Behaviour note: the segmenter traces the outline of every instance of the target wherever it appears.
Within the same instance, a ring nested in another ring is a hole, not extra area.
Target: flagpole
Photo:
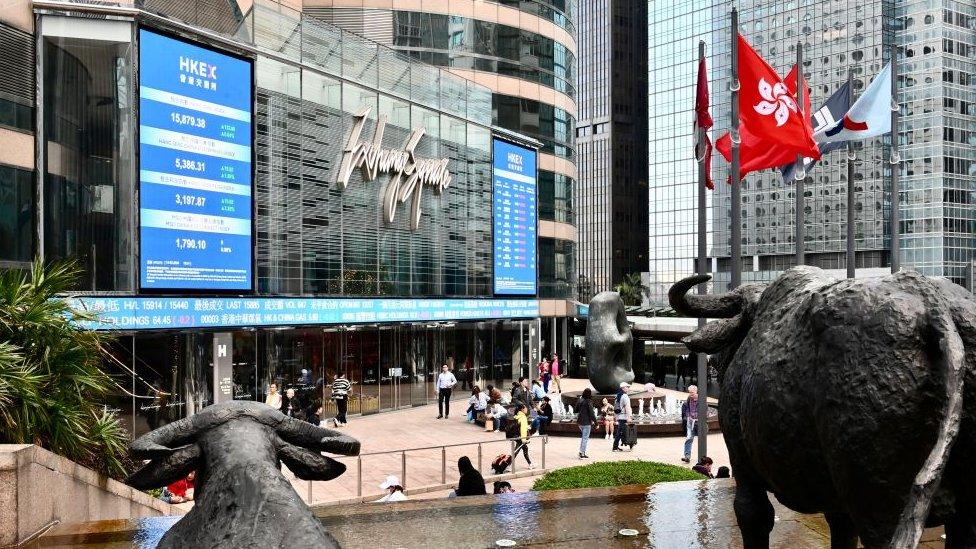
[[[847,219],[846,234],[846,248],[847,278],[853,279],[856,275],[855,270],[855,250],[856,246],[854,226],[854,203],[855,199],[854,192],[854,162],[856,158],[853,146],[853,140],[848,140],[847,145],[847,202],[846,215]],[[854,101],[854,92],[852,82],[852,69],[849,68],[847,81],[848,89],[848,112]]]
[[[805,173],[802,155],[797,154],[794,175],[795,185],[795,259],[796,265],[803,265],[805,261],[804,233],[805,229],[805,206],[804,187]],[[803,91],[802,42],[797,41],[797,72],[796,95],[801,116],[801,120],[805,120],[803,96]]]
[[[897,273],[900,269],[900,244],[899,240],[900,232],[900,205],[899,186],[900,156],[898,150],[898,108],[897,85],[897,44],[891,44],[891,99],[893,103],[891,113],[891,147],[890,152],[891,176],[891,257],[890,264],[892,273]]]
[[[734,289],[741,284],[742,259],[741,244],[741,202],[740,169],[740,150],[741,136],[739,130],[739,96],[738,92],[740,87],[738,63],[738,10],[733,6],[731,14],[731,81],[730,85],[731,97],[731,175],[731,213],[730,242],[731,268],[729,290]]]
[[[698,221],[697,225],[698,249],[698,274],[707,274],[706,207],[706,199],[707,177],[705,162],[705,129],[697,125],[698,142],[702,148],[702,154],[698,156]],[[697,377],[699,385],[698,417],[705,419],[698,422],[698,453],[699,461],[707,455],[707,411],[708,383],[706,354],[699,352],[697,356]],[[705,42],[700,40],[698,49],[699,59],[700,68],[705,57]],[[706,284],[698,284],[698,294],[705,294]],[[705,327],[705,318],[698,318],[698,329]]]

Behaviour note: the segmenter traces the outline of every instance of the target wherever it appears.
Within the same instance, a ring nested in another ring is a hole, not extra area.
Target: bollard
[[[442,484],[446,484],[446,446],[442,446]]]
[[[401,484],[405,489],[407,485],[406,482],[407,462],[406,453],[405,451],[400,455],[402,456],[401,465]]]
[[[482,444],[478,442],[478,471],[481,472],[483,471],[482,450]]]
[[[357,461],[358,465],[357,470],[357,497],[362,497],[362,456],[357,456]]]

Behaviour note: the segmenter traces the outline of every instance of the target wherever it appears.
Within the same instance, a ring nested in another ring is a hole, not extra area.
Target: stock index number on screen
[[[191,115],[183,114],[176,112],[171,112],[171,118],[172,122],[178,125],[190,126],[203,129],[206,128],[206,119],[202,117],[198,117]]]
[[[207,247],[207,243],[205,239],[181,238],[176,238],[175,241],[177,250],[205,250]]]
[[[206,162],[177,157],[174,161],[175,168],[182,170],[186,170],[202,172],[206,170]]]
[[[206,205],[206,197],[187,194],[175,194],[175,204],[180,205],[203,207]]]

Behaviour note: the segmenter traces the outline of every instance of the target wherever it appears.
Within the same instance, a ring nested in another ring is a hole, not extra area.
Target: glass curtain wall
[[[43,193],[43,243],[45,260],[75,258],[85,273],[79,283],[79,290],[132,290],[132,262],[134,154],[133,67],[132,25],[127,22],[45,16],[41,21],[43,97]]]

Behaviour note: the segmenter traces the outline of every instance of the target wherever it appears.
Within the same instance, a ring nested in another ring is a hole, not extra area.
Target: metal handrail
[[[504,441],[521,440],[522,437],[511,437],[513,438],[497,439],[493,440],[450,444],[446,445],[440,445],[424,447],[409,448],[383,451],[358,454],[362,457],[395,453],[407,452],[445,448],[449,448],[463,446],[468,446],[476,444],[486,444]],[[549,435],[534,434],[526,438],[532,439],[547,438]]]
[[[521,436],[508,438],[433,446],[391,450],[359,454],[356,458],[356,477],[357,481],[356,498],[363,498],[363,457],[397,454],[401,455],[400,479],[403,486],[407,487],[407,452],[413,452],[434,450],[441,449],[441,485],[447,484],[447,449],[460,447],[477,445],[478,464],[477,469],[480,473],[483,469],[483,445],[488,444],[507,443],[511,444],[512,454],[511,472],[516,473],[516,456],[514,452],[517,442],[522,440]],[[531,440],[541,440],[541,469],[545,471],[546,459],[546,447],[548,440],[548,435],[537,434],[526,437]],[[307,503],[310,505],[314,503],[313,499],[312,480],[307,483]],[[336,456],[335,459],[342,460],[343,456]]]

